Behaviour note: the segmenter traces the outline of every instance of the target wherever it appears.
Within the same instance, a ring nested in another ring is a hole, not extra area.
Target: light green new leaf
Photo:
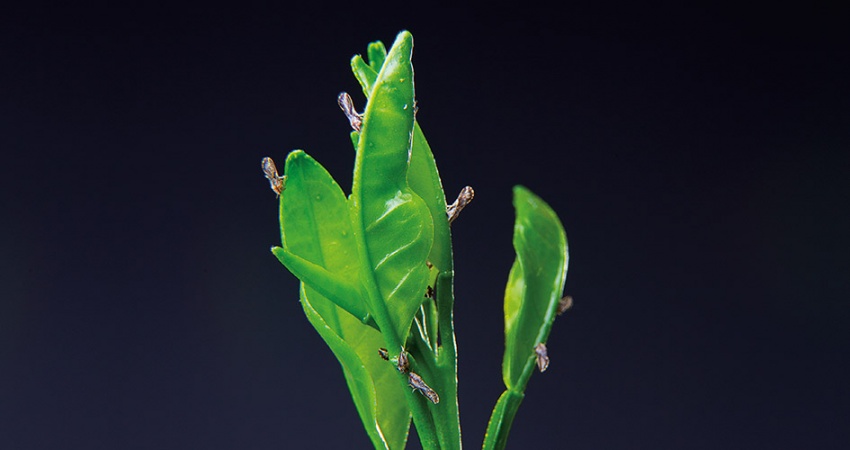
[[[441,399],[439,408],[430,408],[439,442],[447,448],[460,445],[460,435],[457,396],[456,357],[452,319],[453,302],[452,279],[453,270],[450,232],[446,214],[446,202],[441,181],[432,152],[422,132],[414,111],[414,125],[407,180],[414,193],[424,200],[429,210],[434,227],[434,242],[427,259],[435,266],[430,275],[430,285],[435,288],[436,298],[425,300],[415,318],[419,341],[415,340],[411,343],[413,352],[429,350],[439,355],[436,363],[440,368],[433,371],[420,366],[420,375],[425,376],[439,392]],[[369,45],[367,53],[369,58],[368,65],[359,55],[352,58],[351,67],[367,98],[371,96],[375,84],[386,58],[386,50],[382,43],[374,42]],[[420,361],[427,362],[430,357],[419,354]],[[422,344],[426,348],[418,348],[416,344]],[[437,348],[438,340],[442,344]]]
[[[428,260],[440,270],[451,270],[451,252],[450,233],[446,213],[446,198],[433,154],[418,122],[414,122],[413,139],[408,176],[408,181],[412,190],[425,201],[431,213],[435,232],[435,241]],[[360,55],[355,55],[351,61],[352,71],[360,84],[365,95],[369,97],[377,77],[376,66],[381,69],[375,60],[384,61],[381,51],[385,57],[386,52],[382,43],[378,41],[370,44],[368,48],[369,61],[367,65]]]
[[[353,238],[345,196],[331,176],[322,166],[303,151],[295,150],[288,155],[285,168],[287,178],[286,187],[281,196],[280,216],[282,247],[276,247],[271,250],[285,266],[301,280],[316,288],[320,293],[365,323],[371,319],[358,281],[359,271],[356,244]]]
[[[397,382],[394,367],[379,357],[377,349],[384,345],[380,332],[362,323],[346,312],[302,283],[301,293],[301,302],[307,318],[329,346],[342,366],[346,381],[358,412],[366,430],[375,448],[384,449],[404,449],[408,434],[410,422],[410,412],[405,399],[404,387]]]
[[[411,325],[414,314],[422,302],[429,274],[426,262],[433,240],[433,225],[427,205],[410,187],[407,180],[413,124],[414,93],[411,57],[413,43],[411,34],[403,31],[398,37],[381,69],[368,100],[358,145],[350,205],[353,231],[358,243],[362,278],[372,315],[385,335],[388,344],[402,345]]]
[[[516,259],[511,269],[505,293],[505,325],[506,345],[503,363],[503,380],[507,389],[500,397],[492,413],[482,449],[487,450],[501,450],[505,448],[512,423],[523,398],[527,383],[534,369],[536,357],[535,348],[538,344],[546,342],[554,320],[566,277],[568,254],[566,235],[560,221],[554,211],[541,199],[522,186],[514,186],[514,203],[516,214],[513,242],[516,253]]]
[[[362,55],[354,55],[350,62],[352,71],[359,83],[365,96],[368,98],[371,96],[371,92],[380,70],[383,64],[376,66],[375,61],[371,55],[369,63],[363,60]],[[372,54],[372,46],[379,42],[381,48],[383,48],[383,44],[378,41],[369,45],[369,53]],[[381,61],[385,61],[385,57],[380,59]]]
[[[283,246],[272,250],[290,270],[302,280],[300,295],[305,314],[341,363],[353,400],[369,436],[376,448],[396,449],[404,447],[409,429],[410,413],[405,400],[404,388],[397,383],[393,367],[378,356],[377,349],[385,345],[380,332],[361,321],[366,311],[358,283],[359,270],[356,249],[349,219],[347,201],[342,191],[325,169],[303,151],[293,151],[287,157],[285,169],[287,183],[281,199],[280,216]],[[331,292],[341,296],[335,301],[330,301],[323,292]],[[349,314],[354,309],[358,314]]]
[[[516,259],[510,272],[505,294],[505,325],[506,345],[503,363],[503,379],[507,388],[514,391],[523,392],[536,360],[534,348],[537,344],[546,342],[556,315],[558,303],[562,295],[567,271],[568,251],[565,231],[555,212],[541,199],[522,186],[515,186],[514,191],[514,203],[516,214],[513,242],[516,253]]]
[[[429,209],[434,227],[434,241],[428,259],[438,270],[452,271],[452,261],[450,235],[446,214],[446,202],[434,157],[415,117],[414,110],[414,121],[413,138],[408,175],[408,181],[412,190],[424,200]],[[369,44],[367,51],[369,58],[368,64],[357,54],[351,60],[352,71],[360,84],[366,97],[370,96],[382,64],[386,59],[386,49],[380,40]],[[418,325],[426,324],[421,329],[423,337],[433,349],[438,339],[439,324],[436,305],[430,300],[424,302],[417,316]],[[447,299],[443,298],[440,307],[448,311],[452,310],[451,298]]]
[[[367,48],[367,53],[369,60],[369,65],[376,75],[381,69],[385,61],[387,55],[387,51],[384,45],[381,41],[376,41],[369,44]]]

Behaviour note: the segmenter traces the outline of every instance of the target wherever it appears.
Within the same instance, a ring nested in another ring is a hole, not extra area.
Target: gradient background
[[[606,5],[594,7],[424,8],[395,12],[389,4],[367,17],[356,4],[323,7],[323,11],[239,6],[186,8],[150,3],[142,7],[52,8],[5,11],[0,44],[0,449],[191,449],[369,448],[336,360],[307,322],[297,301],[297,282],[267,250],[279,241],[276,200],[260,170],[260,158],[269,154],[281,163],[290,149],[303,148],[326,166],[344,188],[350,186],[353,157],[347,122],[335,103],[338,91],[350,91],[360,109],[364,101],[347,64],[376,38],[389,44],[401,28],[413,31],[420,122],[432,146],[448,193],[472,184],[477,198],[454,225],[461,421],[468,449],[480,446],[491,406],[501,392],[502,291],[513,258],[511,186],[521,182],[546,199],[562,218],[571,244],[567,291],[577,299],[574,308],[557,322],[549,341],[551,370],[533,376],[510,438],[514,448],[653,449],[850,448],[850,263],[850,72],[846,10],[765,8],[756,10]]]

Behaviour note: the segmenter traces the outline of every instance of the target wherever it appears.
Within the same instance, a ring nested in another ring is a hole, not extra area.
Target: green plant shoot
[[[282,245],[271,248],[278,260],[301,281],[299,296],[305,315],[338,359],[359,416],[375,449],[402,449],[407,443],[411,418],[424,449],[461,449],[461,436],[457,391],[457,357],[453,324],[453,268],[450,225],[473,196],[473,189],[466,187],[456,201],[448,205],[433,155],[417,121],[412,58],[413,41],[410,32],[401,32],[388,52],[380,41],[367,46],[368,61],[357,55],[350,64],[367,100],[363,114],[357,112],[349,95],[342,92],[338,101],[351,124],[355,158],[353,185],[348,196],[318,162],[299,149],[287,155],[282,177],[269,157],[264,159],[263,168],[273,190],[278,194]],[[494,408],[485,439],[484,448],[503,448],[513,419],[534,366],[548,361],[545,346],[563,289],[567,265],[566,235],[556,215],[545,203],[523,187],[514,188],[516,215],[514,242],[517,258],[509,276],[505,299],[506,347],[502,371],[506,389]]]

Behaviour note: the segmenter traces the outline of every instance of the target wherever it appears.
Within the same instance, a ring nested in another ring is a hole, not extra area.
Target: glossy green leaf
[[[433,226],[427,205],[409,186],[407,178],[413,123],[414,92],[411,56],[413,43],[410,33],[401,32],[392,47],[380,72],[368,100],[358,145],[350,203],[353,233],[358,243],[362,281],[368,298],[369,309],[385,336],[388,346],[400,348],[406,337],[416,311],[422,302],[429,275],[426,262],[433,240]]]
[[[559,300],[562,296],[567,269],[568,253],[566,236],[562,224],[553,210],[541,199],[522,186],[515,186],[514,191],[514,203],[516,214],[513,242],[516,253],[516,259],[510,272],[505,294],[505,325],[506,345],[503,363],[503,378],[507,389],[523,392],[535,364],[534,346],[546,342],[554,320]]]
[[[303,151],[294,151],[288,155],[285,167],[287,183],[281,199],[280,215],[283,246],[273,249],[274,254],[295,274],[302,280],[301,302],[308,319],[327,343],[341,363],[353,399],[369,436],[376,448],[403,448],[409,428],[410,413],[406,403],[404,389],[395,380],[394,369],[377,355],[377,349],[385,345],[381,334],[374,328],[363,323],[363,317],[367,316],[358,281],[359,270],[355,242],[352,235],[347,202],[343,192],[324,168]],[[325,296],[326,292],[338,296],[333,302]]]
[[[381,41],[376,41],[369,44],[367,48],[367,53],[369,60],[369,64],[372,70],[376,73],[379,73],[385,61],[387,55],[387,51],[384,45]]]
[[[555,318],[558,304],[562,294],[567,271],[568,253],[566,235],[560,221],[554,211],[541,199],[522,186],[514,186],[514,204],[516,212],[513,242],[516,253],[516,258],[510,272],[505,294],[505,325],[506,345],[503,363],[503,378],[506,390],[499,399],[489,420],[483,450],[501,450],[505,448],[514,417],[523,399],[526,386],[535,366],[536,358],[535,348],[540,342],[545,344]]]
[[[359,83],[364,94],[368,99],[371,95],[371,92],[382,65],[378,65],[377,70],[374,66],[373,61],[368,62],[364,61],[361,55],[354,55],[350,62],[352,71]]]
[[[287,177],[286,188],[282,193],[280,215],[282,246],[273,248],[273,253],[297,277],[315,288],[323,295],[362,321],[369,322],[370,318],[367,306],[363,299],[362,289],[358,282],[359,271],[357,250],[348,215],[348,205],[343,192],[330,175],[322,166],[303,151],[297,150],[289,154],[286,161],[285,172]]]
[[[281,196],[282,246],[272,249],[280,261],[302,281],[301,298],[305,314],[339,359],[357,409],[376,448],[396,448],[404,445],[412,414],[423,449],[460,449],[460,433],[457,404],[456,354],[452,321],[453,287],[450,234],[446,214],[446,201],[431,150],[415,120],[411,34],[402,31],[388,53],[380,41],[368,45],[369,65],[356,56],[351,65],[367,97],[361,130],[350,134],[356,152],[353,191],[347,200],[329,174],[303,152],[292,152],[286,166],[286,189]],[[393,358],[409,344],[410,367],[440,394],[440,404],[434,404],[406,387],[409,378],[376,356],[376,347],[385,346]],[[426,286],[433,286],[434,296],[425,298]],[[408,336],[415,318],[415,334]]]
[[[375,448],[382,449],[401,449],[405,446],[410,424],[410,412],[405,397],[404,387],[397,382],[394,367],[379,357],[377,349],[384,345],[380,332],[363,324],[337,306],[302,283],[301,293],[301,302],[307,318],[329,346],[339,361],[356,407],[365,428]]]
[[[419,361],[432,367],[420,367],[421,375],[426,376],[439,392],[441,399],[439,407],[428,406],[442,448],[455,448],[460,445],[460,433],[457,395],[456,356],[452,315],[453,303],[452,277],[453,272],[450,233],[446,215],[446,201],[435,160],[418,122],[414,121],[412,144],[407,180],[413,192],[426,202],[434,227],[434,242],[427,259],[435,266],[431,271],[429,285],[433,287],[435,298],[425,300],[415,318],[416,339],[410,343],[412,351],[420,355]],[[359,55],[351,59],[352,72],[359,81],[365,95],[370,97],[386,54],[382,43],[371,43],[368,50],[369,62],[365,62]],[[426,349],[433,355],[438,354],[437,361],[432,361],[433,356],[423,355]],[[441,343],[438,349],[437,342]]]
[[[412,190],[424,200],[429,209],[434,227],[434,242],[427,259],[436,267],[436,271],[452,271],[451,237],[446,215],[446,202],[442,184],[432,152],[418,123],[414,120],[413,138],[408,175],[408,181]],[[438,309],[449,311],[453,310],[453,296],[438,299],[441,303],[438,308],[434,300],[426,300],[416,317],[417,329],[424,333],[423,340],[427,341],[430,348],[435,349],[440,332],[438,316]],[[368,65],[358,54],[351,59],[352,70],[366,95],[370,95],[378,74],[374,67],[381,68],[378,62],[383,62],[386,54],[383,44],[379,41],[370,44],[368,49],[369,59]],[[454,335],[450,323],[442,329],[443,339]]]
[[[440,270],[452,270],[452,262],[450,232],[446,216],[446,198],[435,160],[431,149],[422,131],[418,121],[414,121],[413,140],[410,159],[410,169],[408,173],[408,181],[412,190],[424,200],[430,211],[434,225],[434,244],[428,259],[433,264]],[[370,44],[368,53],[370,58],[368,64],[358,55],[354,56],[351,61],[352,71],[360,84],[365,95],[369,96],[377,78],[377,73],[373,70],[376,65],[373,54],[381,54],[371,49],[381,42]],[[384,48],[382,43],[379,48]]]

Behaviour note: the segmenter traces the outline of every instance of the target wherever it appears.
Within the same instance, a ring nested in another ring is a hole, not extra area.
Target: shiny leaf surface
[[[404,389],[395,380],[394,369],[377,355],[377,349],[385,344],[379,331],[363,323],[362,318],[367,315],[357,279],[359,272],[356,247],[352,234],[346,197],[331,176],[322,166],[303,151],[293,151],[288,155],[285,167],[287,183],[281,199],[282,246],[273,250],[285,265],[302,280],[300,295],[303,309],[310,322],[323,338],[340,362],[358,412],[369,436],[376,448],[396,449],[404,447],[409,427],[410,412],[406,404]],[[328,300],[325,291],[338,296],[335,301]]]
[[[449,228],[446,217],[446,198],[435,160],[431,149],[422,131],[418,121],[414,121],[413,140],[410,159],[410,169],[408,173],[408,181],[412,190],[424,200],[430,211],[434,225],[435,236],[429,260],[441,270],[451,270],[451,248]],[[377,42],[369,45],[369,60],[368,64],[358,55],[353,57],[351,61],[351,67],[365,95],[369,96],[377,78],[377,72],[373,69],[376,65],[374,58],[381,54],[379,50],[384,48],[383,44]]]
[[[359,271],[356,246],[348,217],[347,201],[341,189],[326,170],[317,162],[303,151],[295,150],[288,155],[285,166],[286,186],[280,201],[280,215],[282,247],[276,247],[271,250],[285,266],[301,280],[316,288],[321,294],[364,322],[369,321],[369,315],[358,280]]]
[[[404,449],[410,425],[410,412],[405,399],[404,387],[397,382],[394,367],[379,357],[377,349],[384,345],[382,336],[377,330],[365,325],[343,310],[302,283],[301,293],[301,303],[307,318],[329,346],[341,364],[351,394],[364,426],[375,448],[392,449]]]
[[[567,271],[568,253],[566,236],[562,224],[553,210],[541,199],[522,186],[515,186],[514,191],[514,203],[516,214],[513,242],[516,253],[516,259],[510,272],[505,294],[505,325],[506,345],[503,363],[503,377],[506,387],[519,392],[523,391],[535,364],[534,347],[539,343],[545,343],[555,318],[559,300],[562,296]]]
[[[460,443],[459,415],[457,397],[456,356],[452,314],[453,304],[452,277],[453,271],[450,232],[446,214],[446,201],[437,167],[429,145],[422,132],[414,111],[413,140],[407,178],[410,188],[426,202],[434,225],[434,242],[427,260],[434,266],[430,273],[429,284],[432,288],[433,297],[425,300],[415,317],[416,340],[412,343],[412,351],[428,351],[439,355],[433,370],[424,367],[419,369],[440,392],[441,404],[439,408],[428,407],[431,412],[438,439],[446,446],[452,447]],[[386,54],[383,44],[377,42],[369,45],[368,53],[369,59],[368,65],[360,56],[353,57],[351,62],[352,70],[359,82],[365,95],[370,97]],[[420,355],[420,361],[427,362],[434,356]]]
[[[383,332],[395,333],[387,336],[387,343],[397,342],[399,347],[406,337],[416,311],[422,302],[429,274],[425,263],[433,242],[433,225],[427,205],[409,186],[407,178],[412,135],[414,98],[413,71],[410,60],[413,42],[410,33],[401,32],[388,54],[369,97],[359,140],[350,202],[353,231],[359,245],[361,276],[367,295],[369,308]]]
[[[516,253],[516,258],[510,272],[505,294],[505,331],[506,345],[503,362],[503,378],[506,389],[497,402],[489,420],[483,450],[501,450],[505,448],[514,417],[524,397],[524,391],[535,366],[536,359],[535,346],[546,342],[554,320],[566,277],[568,254],[566,235],[559,219],[552,209],[541,199],[522,186],[514,186],[514,204],[516,212],[513,242]]]

